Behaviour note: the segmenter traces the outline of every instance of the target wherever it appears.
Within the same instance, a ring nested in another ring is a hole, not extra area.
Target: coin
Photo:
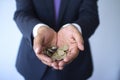
[[[65,54],[64,50],[58,49],[57,51],[58,55],[64,55]]]
[[[51,58],[54,62],[56,60],[58,55],[56,51],[51,57]]]
[[[65,58],[67,54],[68,46],[66,45],[64,46],[63,46],[59,48],[55,47],[57,46],[48,47],[48,48],[44,50],[44,54],[51,58],[53,61],[57,60],[61,60]]]
[[[50,48],[46,50],[50,52],[50,53],[54,53],[55,51]]]
[[[53,54],[51,58],[54,60],[61,60],[65,58],[67,54],[68,46],[66,44],[65,46],[58,48],[56,52]]]
[[[59,55],[57,54],[59,53],[55,53],[55,55],[54,53],[52,57],[51,57],[53,61],[58,60],[62,60],[63,58]]]
[[[50,48],[54,51],[58,50],[57,49],[57,48],[58,47],[54,46]]]

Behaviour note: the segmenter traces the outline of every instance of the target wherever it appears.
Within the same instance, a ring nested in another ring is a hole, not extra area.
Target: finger
[[[37,57],[41,60],[48,61],[46,62],[51,62],[51,61],[47,56],[43,54],[43,47],[44,49],[43,45],[42,47],[43,41],[44,40],[42,36],[41,37],[37,36],[36,36],[34,40],[34,50],[36,54]]]
[[[42,63],[43,63],[48,66],[49,66],[50,68],[52,63],[49,63],[43,60],[42,59]]]
[[[59,65],[59,70],[63,70],[64,67],[67,63],[62,60],[63,61],[60,61],[58,65]]]
[[[63,68],[65,67],[61,66],[60,65],[59,70],[63,70]]]
[[[51,66],[55,69],[58,70],[59,68],[57,62],[53,62]]]
[[[48,62],[49,60],[43,53],[43,47],[41,41],[42,43],[42,37],[40,40],[39,37],[36,37],[34,40],[34,48],[33,46],[36,56],[41,60],[43,60]]]
[[[72,48],[67,54],[67,55],[64,60],[64,62],[69,63],[73,61],[78,55],[78,48]]]
[[[45,61],[49,63],[52,63],[52,59],[42,53],[41,54],[37,54],[37,56],[40,60]]]
[[[37,54],[41,53],[41,48],[40,47],[38,48],[34,48],[35,53]]]
[[[68,63],[73,59],[70,52],[69,55],[68,55],[64,58],[64,62]]]

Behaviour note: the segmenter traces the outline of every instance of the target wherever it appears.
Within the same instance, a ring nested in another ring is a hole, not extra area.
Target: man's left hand
[[[71,62],[78,56],[79,52],[79,50],[82,51],[84,50],[84,42],[82,36],[82,35],[77,29],[77,28],[72,25],[70,25],[66,27],[60,29],[58,33],[58,37],[57,46],[59,47],[63,47],[61,46],[67,45],[69,47],[68,50],[67,55],[63,60],[59,61],[56,63],[56,62],[52,64],[52,66],[55,70],[56,69],[62,70],[66,64],[70,63]]]

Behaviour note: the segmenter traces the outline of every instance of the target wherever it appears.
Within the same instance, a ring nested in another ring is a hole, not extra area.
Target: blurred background
[[[94,35],[90,38],[90,40],[92,52],[94,67],[94,71],[92,77],[88,79],[91,80],[120,80],[120,0],[99,0],[98,4],[99,8],[100,22],[100,24]],[[15,4],[15,0],[1,0],[0,3],[0,80],[24,80],[24,79],[17,71],[15,67],[15,63],[20,41],[22,35],[21,34],[16,26],[15,22],[13,20],[13,15],[16,7]]]

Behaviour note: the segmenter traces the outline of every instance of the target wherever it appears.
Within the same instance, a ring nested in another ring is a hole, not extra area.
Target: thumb
[[[35,37],[33,47],[36,54],[38,54],[42,52],[43,39],[44,38]]]
[[[35,53],[38,54],[42,51],[41,48],[38,47],[34,49]]]
[[[84,41],[81,35],[82,34],[76,34],[74,37],[76,42],[79,49],[79,50],[83,51],[84,49]]]

